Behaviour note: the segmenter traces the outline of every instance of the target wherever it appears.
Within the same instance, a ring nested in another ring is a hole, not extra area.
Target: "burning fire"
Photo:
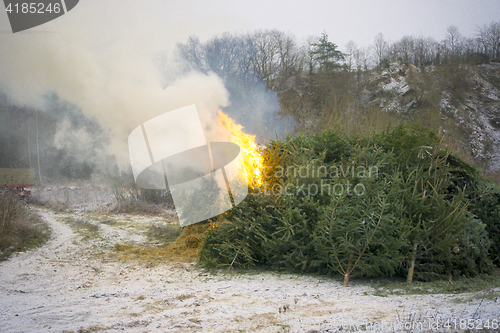
[[[221,110],[217,110],[219,118],[218,119],[219,125],[229,131],[232,136],[232,142],[239,145],[244,156],[244,168],[239,172],[241,172],[240,176],[247,181],[250,186],[261,186],[263,182],[262,176],[263,164],[263,158],[259,152],[259,148],[255,141],[255,136],[247,134],[242,131],[243,126],[238,124],[231,118],[225,114]]]

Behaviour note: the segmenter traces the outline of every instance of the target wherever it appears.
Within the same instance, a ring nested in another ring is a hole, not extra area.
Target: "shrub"
[[[124,172],[124,173],[114,175],[108,174],[106,178],[117,204],[110,210],[115,213],[131,213],[155,215],[160,215],[165,213],[165,210],[173,208],[173,201],[169,190],[144,189],[137,186],[131,173]]]
[[[480,273],[489,273],[492,269],[492,264],[488,257],[488,251],[492,243],[489,237],[485,224],[480,220],[469,216],[462,234],[459,239],[459,245],[454,250],[455,256],[453,256],[452,261],[454,271],[452,275],[469,277],[478,275]]]
[[[243,202],[214,221],[215,227],[208,231],[201,253],[201,261],[210,266],[233,266],[248,267],[260,265],[293,271],[327,274],[343,274],[345,286],[352,275],[368,277],[406,275],[410,283],[413,279],[426,280],[456,276],[472,276],[491,270],[491,262],[487,255],[491,239],[498,238],[498,196],[479,196],[478,185],[484,183],[476,169],[440,147],[440,139],[435,133],[416,125],[399,125],[392,129],[367,137],[347,139],[331,130],[307,137],[300,135],[270,142],[263,153],[266,171],[263,187],[253,189]],[[363,188],[362,193],[352,192]]]
[[[491,241],[491,246],[489,250],[490,257],[497,266],[500,266],[500,185],[495,184],[485,181],[479,181],[470,189],[469,194],[471,202],[469,211],[476,216],[476,218],[483,222],[485,226],[485,230],[488,234]]]
[[[11,253],[19,251],[24,251],[44,243],[49,237],[49,228],[46,222],[42,221],[40,217],[31,211],[30,209],[22,199],[9,191],[0,191],[0,260],[6,259]]]

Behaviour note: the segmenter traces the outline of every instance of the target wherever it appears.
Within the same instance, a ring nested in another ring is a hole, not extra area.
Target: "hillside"
[[[428,66],[423,68],[392,62],[386,70],[369,72],[363,92],[363,101],[369,105],[375,106],[392,115],[395,121],[402,120],[419,121],[423,124],[436,130],[442,127],[442,132],[447,138],[453,149],[490,173],[497,173],[500,169],[500,63],[493,63],[477,65],[461,65],[451,69],[444,66]]]

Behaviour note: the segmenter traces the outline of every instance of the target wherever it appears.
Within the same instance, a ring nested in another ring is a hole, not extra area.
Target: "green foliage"
[[[368,277],[392,275],[396,272],[402,259],[401,250],[405,244],[405,240],[401,232],[404,227],[390,212],[389,204],[387,200],[390,195],[380,188],[385,185],[379,183],[375,185],[376,189],[368,189],[366,196],[340,196],[334,199],[334,205],[324,208],[324,218],[320,220],[315,231],[315,247],[318,254],[317,262],[321,265],[327,264],[331,269],[340,273],[346,277],[357,275]]]
[[[324,163],[329,164],[333,162],[337,162],[346,157],[350,157],[351,144],[347,138],[340,133],[332,129],[318,133],[310,138],[309,137],[310,146],[316,156],[325,153],[325,159]]]
[[[459,239],[459,244],[455,250],[456,254],[452,258],[453,269],[456,271],[452,272],[454,276],[466,276],[464,277],[474,276],[479,273],[487,273],[491,271],[493,267],[491,262],[488,258],[488,251],[491,245],[491,243],[486,230],[486,225],[479,220],[475,218],[470,217],[467,221],[464,229]]]
[[[375,141],[387,150],[392,150],[398,157],[400,163],[410,164],[415,161],[410,158],[415,157],[421,158],[422,154],[415,155],[415,149],[419,149],[418,153],[423,153],[426,147],[434,147],[440,143],[440,138],[433,132],[416,124],[410,124],[408,125],[402,124],[393,128],[389,128],[383,131],[379,134],[375,136]]]
[[[440,147],[440,136],[424,128],[414,125],[400,125],[392,129],[367,137],[349,139],[331,130],[307,137],[300,135],[270,142],[263,153],[266,168],[263,187],[252,190],[243,202],[219,218],[206,237],[201,254],[201,262],[213,266],[249,267],[257,265],[299,272],[312,272],[330,275],[340,273],[346,277],[346,285],[350,276],[376,277],[380,276],[407,275],[419,280],[448,279],[453,276],[472,276],[492,270],[487,250],[495,246],[489,239],[498,239],[498,203],[500,191],[488,190],[495,195],[479,195],[478,184],[484,184],[476,169]]]
[[[283,200],[283,206],[287,208],[276,207],[276,210],[279,215],[276,221],[276,230],[273,235],[273,239],[269,242],[267,247],[272,254],[270,258],[272,266],[285,268],[292,271],[305,272],[317,272],[316,263],[317,253],[314,246],[315,237],[314,232],[317,223],[322,217],[321,206],[317,199],[309,199],[301,193],[301,196],[285,196]]]
[[[316,43],[312,43],[313,49],[310,53],[314,57],[315,61],[319,63],[319,67],[321,71],[325,71],[340,68],[341,66],[338,62],[345,59],[344,55],[341,51],[337,49],[337,45],[329,41],[327,33],[322,33],[321,37],[318,38]]]
[[[489,251],[491,258],[496,265],[500,267],[500,186],[486,181],[479,181],[477,185],[469,190],[471,202],[470,212],[473,214],[485,224],[485,228],[491,240],[491,246]]]
[[[315,235],[315,244],[320,263],[327,263],[331,269],[344,275],[346,286],[352,273],[356,275],[368,277],[395,274],[403,258],[401,252],[402,248],[406,245],[405,232],[405,227],[394,213],[400,211],[401,200],[399,200],[398,186],[401,180],[399,172],[393,172],[389,166],[393,165],[395,160],[394,154],[388,153],[372,144],[363,147],[358,144],[351,149],[351,156],[343,160],[343,169],[347,169],[349,165],[357,172],[343,175],[343,179],[335,178],[333,182],[351,183],[354,189],[352,193],[346,191],[340,195],[332,197],[330,205],[323,207],[324,217],[318,223]]]
[[[265,246],[276,230],[277,211],[273,207],[272,202],[269,196],[259,195],[252,191],[242,203],[223,215],[227,220],[225,223],[219,224],[214,228],[208,231],[204,244],[200,254],[201,261],[213,266],[222,265],[228,265],[247,268],[257,264],[264,264],[268,262],[269,253],[266,251]]]
[[[422,279],[428,279],[433,276],[437,276],[447,271],[448,265],[453,248],[458,246],[458,238],[464,228],[466,209],[466,203],[460,194],[450,197],[447,191],[451,185],[447,162],[447,155],[441,156],[440,151],[431,147],[417,152],[415,150],[416,159],[414,163],[407,165],[403,172],[402,192],[404,208],[402,215],[410,227],[408,238],[412,246],[412,254],[410,267],[415,267],[415,275]],[[413,277],[413,268],[409,272],[409,282]]]
[[[384,58],[380,61],[379,68],[382,69],[388,69],[390,66],[390,60],[388,58]]]

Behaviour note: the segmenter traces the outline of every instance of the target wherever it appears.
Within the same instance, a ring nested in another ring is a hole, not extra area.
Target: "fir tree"
[[[319,71],[328,71],[340,68],[341,66],[340,61],[343,61],[345,58],[344,54],[339,50],[337,49],[337,45],[332,42],[328,41],[328,36],[324,31],[321,36],[317,40],[317,42],[312,44],[313,49],[310,52],[315,61],[319,64]]]

